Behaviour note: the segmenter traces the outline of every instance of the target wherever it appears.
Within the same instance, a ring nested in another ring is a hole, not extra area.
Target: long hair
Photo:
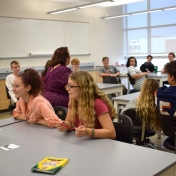
[[[72,123],[74,123],[76,113],[78,113],[78,109],[82,111],[80,112],[84,115],[79,116],[80,120],[83,121],[86,126],[90,127],[94,127],[95,121],[95,120],[94,99],[99,98],[103,100],[108,107],[109,111],[111,117],[117,117],[117,113],[116,113],[113,105],[107,96],[100,90],[90,74],[87,72],[83,71],[80,71],[70,74],[69,78],[73,81],[79,86],[80,86],[81,92],[79,104],[77,100],[73,99],[70,100],[72,111],[72,115],[73,119]]]
[[[155,95],[154,95],[156,91],[159,87],[159,85],[157,81],[153,79],[146,79],[143,84],[141,90],[140,94],[137,100],[137,108],[136,106],[137,117],[141,119],[140,120],[145,122],[146,127],[147,127],[154,130],[159,130],[161,129],[160,124],[160,116],[159,111],[155,103]]]

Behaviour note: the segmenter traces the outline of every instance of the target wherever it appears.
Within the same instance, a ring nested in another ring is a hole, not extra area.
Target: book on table
[[[47,157],[42,160],[36,165],[31,169],[34,172],[39,172],[43,173],[54,174],[56,173],[61,169],[68,163],[69,159],[65,158],[48,157]]]

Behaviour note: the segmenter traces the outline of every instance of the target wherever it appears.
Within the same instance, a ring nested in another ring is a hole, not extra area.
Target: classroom
[[[130,114],[123,114],[123,108],[133,99],[140,97],[140,93],[149,90],[136,90],[130,81],[130,77],[126,73],[131,73],[126,66],[129,57],[134,57],[137,64],[136,68],[140,71],[140,66],[146,62],[148,54],[153,56],[152,64],[158,68],[155,73],[143,75],[146,80],[158,80],[159,86],[153,90],[152,94],[166,82],[168,87],[175,86],[175,82],[174,78],[169,80],[167,75],[171,73],[170,65],[166,68],[166,72],[161,73],[164,68],[165,64],[169,62],[168,57],[169,53],[176,53],[176,29],[176,21],[174,17],[176,14],[176,0],[111,0],[107,1],[103,0],[29,0],[0,0],[0,96],[0,156],[4,159],[0,161],[2,176],[20,175],[18,176],[38,175],[30,170],[45,157],[68,158],[69,162],[55,175],[64,176],[79,176],[84,175],[89,176],[126,175],[139,175],[150,176],[148,175],[172,176],[176,175],[176,150],[170,149],[164,147],[164,142],[167,138],[163,131],[154,133],[151,137],[152,145],[148,140],[146,146],[142,145],[138,145],[137,139],[134,146],[134,136],[126,141],[121,140],[117,134],[116,128],[119,128],[119,134],[124,136],[135,131],[133,126],[121,129],[123,124],[113,122],[117,136],[114,141],[114,135],[107,120],[107,129],[90,128],[92,121],[88,118],[83,137],[81,133],[84,126],[82,119],[77,121],[77,125],[72,129],[73,125],[71,122],[64,119],[61,126],[53,126],[54,122],[60,124],[61,114],[57,114],[58,109],[54,107],[54,112],[49,111],[44,111],[45,115],[60,117],[60,119],[55,119],[52,116],[52,121],[48,123],[51,129],[46,127],[46,123],[42,121],[39,125],[30,125],[21,119],[11,117],[19,113],[19,109],[14,112],[8,109],[10,104],[5,87],[5,79],[12,71],[9,64],[14,60],[20,62],[21,80],[25,79],[24,73],[30,75],[41,74],[47,61],[51,59],[58,48],[63,47],[68,47],[70,59],[78,58],[80,62],[80,68],[78,73],[72,73],[67,68],[63,68],[69,79],[65,85],[64,90],[69,93],[69,97],[74,97],[73,93],[77,94],[76,90],[80,88],[79,79],[84,79],[83,76],[87,78],[87,82],[91,81],[87,72],[92,76],[96,84],[95,87],[100,89],[108,98],[102,99],[108,106],[96,109],[98,113],[106,113],[106,107],[111,108],[110,101],[114,107],[107,114],[117,112],[119,118],[123,121],[125,115],[130,116]],[[99,71],[103,65],[103,58],[107,59],[108,56],[108,64],[117,68],[120,72],[119,78],[122,84],[113,83],[105,85],[104,78]],[[101,130],[106,130],[106,137],[101,137]],[[70,127],[71,132],[63,132],[63,128],[69,129]],[[48,100],[51,104],[46,107],[52,109],[54,101],[52,103]],[[67,11],[63,13],[49,14],[64,10]],[[123,96],[124,86],[128,94]],[[76,108],[76,104],[73,100],[73,110]],[[69,109],[71,105],[67,103],[65,107]],[[85,5],[91,5],[88,8],[81,7]],[[38,90],[42,90],[42,86],[38,85]],[[89,96],[84,106],[87,109],[86,103],[88,103]],[[76,124],[77,117],[73,112]],[[19,89],[14,86],[17,94]],[[66,64],[70,69],[72,64]],[[71,114],[71,112],[66,109],[66,113]],[[88,110],[89,114],[96,113]],[[91,139],[93,138],[104,138],[106,139]],[[95,104],[102,103],[98,100]],[[31,119],[30,124],[35,124]],[[101,120],[99,125],[92,123],[96,126],[101,125]],[[65,112],[65,108],[59,110]],[[9,169],[5,168],[8,163]],[[43,94],[45,98],[49,95]],[[117,97],[112,97],[114,93]],[[77,112],[80,111],[77,106]],[[98,93],[100,97],[103,95]],[[10,146],[15,148],[7,148]],[[69,11],[72,8],[76,9]],[[53,65],[54,70],[56,65]],[[34,120],[40,117],[35,117]]]

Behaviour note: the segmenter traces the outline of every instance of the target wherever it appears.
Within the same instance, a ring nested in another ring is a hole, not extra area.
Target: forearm
[[[118,76],[120,75],[120,72],[117,72],[117,73],[113,75]]]
[[[100,77],[104,77],[111,76],[113,74],[104,73],[100,73],[99,75]]]
[[[103,138],[114,139],[116,136],[115,132],[110,130],[111,129],[94,129],[94,130],[91,128],[86,128],[85,133],[86,136],[89,136],[95,138]]]
[[[133,79],[137,79],[141,77],[146,75],[146,73],[139,73],[141,74],[136,74],[132,76]]]
[[[14,117],[15,119],[22,120],[26,121],[27,119],[21,115],[17,115],[19,116]]]
[[[48,122],[46,120],[42,119],[40,120],[35,123],[40,124],[42,125],[45,126],[52,128],[56,128],[56,126],[48,126]]]

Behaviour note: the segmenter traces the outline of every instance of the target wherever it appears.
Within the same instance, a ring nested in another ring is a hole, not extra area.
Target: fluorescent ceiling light
[[[130,15],[137,15],[141,14],[150,13],[161,11],[163,10],[160,9],[158,10],[146,11],[137,13],[133,13]]]
[[[69,8],[71,9],[67,9],[63,10],[65,9],[61,10],[54,11],[52,12],[47,12],[50,14],[54,14],[66,12],[76,10],[79,8]]]
[[[162,10],[171,10],[176,9],[176,7],[171,7],[173,8],[168,8]]]
[[[77,7],[79,8],[85,8],[94,6],[104,4],[109,2],[113,2],[109,0],[110,1],[105,1],[101,2],[103,1],[100,2],[88,4],[86,5],[87,4],[80,6]]]
[[[163,10],[161,9],[157,10],[148,11],[150,12],[148,13],[158,12]]]
[[[121,17],[130,16],[130,14],[126,14],[126,15],[112,16],[107,17],[103,17],[103,19],[108,19],[117,18]]]

